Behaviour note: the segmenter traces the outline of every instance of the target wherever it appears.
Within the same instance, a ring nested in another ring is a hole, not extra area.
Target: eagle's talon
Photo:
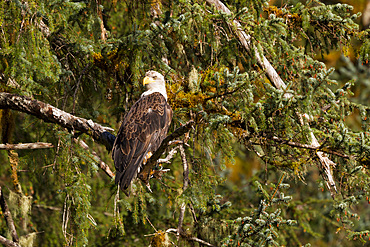
[[[144,158],[143,164],[146,164],[148,160],[149,160],[152,155],[152,152],[149,151]]]

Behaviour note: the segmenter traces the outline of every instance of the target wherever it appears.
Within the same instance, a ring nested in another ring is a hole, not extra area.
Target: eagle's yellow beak
[[[149,84],[150,83],[154,81],[151,77],[145,77],[143,81],[143,85]]]

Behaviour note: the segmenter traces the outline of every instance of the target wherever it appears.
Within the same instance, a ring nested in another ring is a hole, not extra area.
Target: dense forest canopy
[[[313,246],[361,246],[369,243],[370,215],[370,57],[370,2],[365,0],[353,1],[284,0],[222,1],[218,0],[136,1],[41,1],[0,1],[0,184],[0,243],[6,246]],[[120,125],[125,115],[144,90],[142,83],[145,73],[151,69],[165,76],[168,101],[174,113],[168,136],[131,186],[129,197],[122,193],[114,182],[114,165],[111,156],[111,148]]]

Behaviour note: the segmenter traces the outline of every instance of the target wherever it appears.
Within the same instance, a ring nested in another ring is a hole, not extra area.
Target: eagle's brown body
[[[172,117],[172,110],[163,94],[159,92],[154,92],[147,95],[143,94],[139,100],[134,104],[126,116],[118,132],[115,142],[113,146],[112,155],[115,164],[116,172],[115,182],[119,183],[121,190],[126,190],[130,185],[132,180],[136,178],[137,174],[142,166],[144,159],[149,152],[154,153],[160,145],[163,140],[166,136]]]

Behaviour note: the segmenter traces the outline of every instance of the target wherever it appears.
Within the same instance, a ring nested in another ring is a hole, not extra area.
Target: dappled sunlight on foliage
[[[369,244],[370,200],[370,31],[361,23],[360,12],[365,10],[365,1],[278,1],[254,0],[222,1],[230,11],[222,11],[218,0],[196,1],[57,1],[4,1],[0,3],[0,144],[34,143],[41,142],[50,143],[54,148],[0,150],[0,190],[8,205],[20,240],[14,239],[3,208],[0,212],[0,235],[9,240],[30,246],[305,246],[356,246]],[[52,119],[35,114],[41,108],[33,98],[61,109],[55,118],[63,120],[62,113],[69,113],[84,120],[89,124],[100,123],[113,141],[123,118],[145,90],[142,81],[147,70],[156,70],[165,77],[168,100],[174,114],[168,134],[175,133],[181,126],[189,128],[171,142],[161,156],[163,162],[154,166],[149,183],[151,190],[138,178],[128,188],[128,196],[121,192],[102,164],[114,171],[110,148],[90,131],[82,132]],[[22,108],[11,100],[13,94],[24,96],[29,109]],[[88,149],[80,145],[79,140],[86,142]]]

